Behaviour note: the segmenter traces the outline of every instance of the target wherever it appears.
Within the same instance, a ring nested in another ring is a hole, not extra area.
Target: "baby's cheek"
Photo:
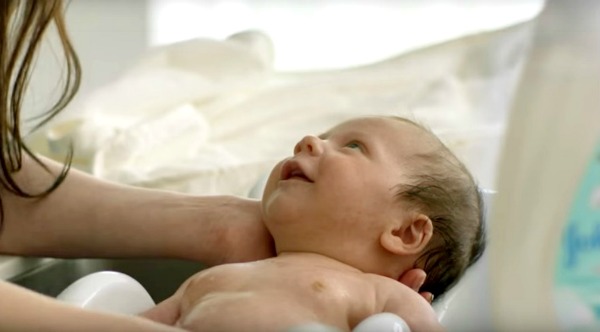
[[[261,211],[262,219],[266,222],[272,212],[273,206],[274,201],[276,201],[277,191],[278,182],[280,178],[281,167],[285,160],[283,160],[277,164],[272,170],[266,182],[261,201]]]
[[[283,163],[286,160],[282,161],[281,161],[277,164],[275,166],[271,171],[268,178],[263,192],[262,199],[264,201],[268,200],[268,198],[275,188],[281,172],[281,167]]]

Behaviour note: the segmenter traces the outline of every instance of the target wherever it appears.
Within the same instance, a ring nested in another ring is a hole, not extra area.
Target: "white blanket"
[[[465,161],[483,186],[492,188],[504,121],[528,40],[529,28],[526,23],[506,29],[469,36],[407,53],[364,67],[322,72],[280,73],[272,71],[273,50],[269,37],[257,31],[239,33],[223,41],[196,39],[152,50],[133,68],[116,81],[97,91],[86,100],[76,118],[56,122],[47,135],[51,153],[60,158],[71,140],[75,141],[76,165],[102,178],[129,184],[199,194],[227,194],[246,195],[258,178],[270,170],[276,161],[290,154],[295,143],[306,134],[318,134],[342,120],[360,115],[387,114],[407,116],[429,126]]]

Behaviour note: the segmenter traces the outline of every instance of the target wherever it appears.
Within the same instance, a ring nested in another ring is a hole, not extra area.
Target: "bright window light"
[[[275,51],[275,70],[294,71],[342,68],[375,62],[405,51],[468,34],[499,28],[530,19],[540,11],[544,0],[450,0],[424,1],[412,0],[396,1],[388,0],[360,1],[356,0],[306,1],[290,0],[284,1],[230,0],[152,0],[150,4],[150,45],[160,45],[200,37],[221,39],[242,30],[257,29],[266,33],[273,40]]]

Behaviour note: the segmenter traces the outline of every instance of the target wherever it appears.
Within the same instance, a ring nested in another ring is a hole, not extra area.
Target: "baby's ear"
[[[390,252],[397,255],[408,255],[417,254],[423,251],[431,239],[433,232],[433,227],[431,219],[423,214],[413,213],[409,213],[403,220],[399,220],[389,223],[387,228],[381,235],[380,242],[383,247]]]

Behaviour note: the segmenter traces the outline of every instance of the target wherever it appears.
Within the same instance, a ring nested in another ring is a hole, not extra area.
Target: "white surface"
[[[379,313],[372,316],[364,320],[355,327],[352,332],[410,332],[410,329],[404,320],[398,316],[394,314],[388,313]]]
[[[86,309],[135,315],[154,307],[155,303],[148,293],[141,284],[134,279],[127,275],[122,273],[109,271],[102,271],[85,276],[76,281],[60,293],[57,297],[58,300]]]

